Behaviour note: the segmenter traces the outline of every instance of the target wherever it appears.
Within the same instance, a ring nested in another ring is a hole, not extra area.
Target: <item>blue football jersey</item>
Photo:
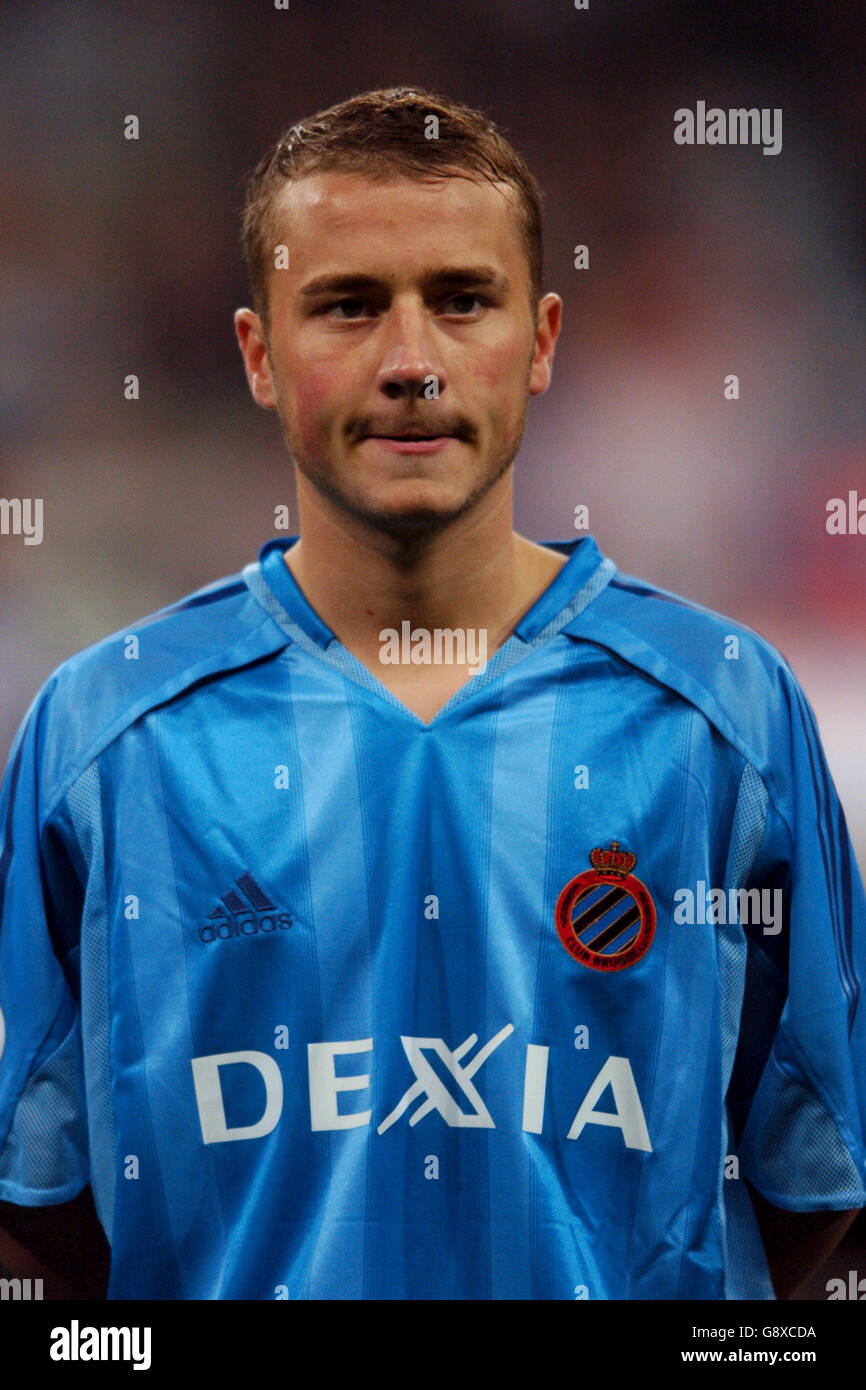
[[[859,1003],[866,934],[865,893],[812,711],[783,655],[745,626],[619,572],[590,536],[550,545],[569,559],[494,656],[425,724],[344,648],[308,603],[283,559],[295,537],[268,541],[256,562],[63,662],[32,703],[13,747],[0,800],[0,1199],[29,1206],[65,1202],[90,1184],[112,1251],[110,1297],[175,1299],[717,1299],[774,1297],[746,1181],[778,1207],[804,1212],[865,1205],[866,1031]]]

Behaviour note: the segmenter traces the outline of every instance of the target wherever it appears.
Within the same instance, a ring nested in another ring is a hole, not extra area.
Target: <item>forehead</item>
[[[475,182],[465,177],[447,176],[424,182],[404,177],[383,179],[345,172],[315,173],[285,184],[274,200],[275,231],[289,247],[289,267],[302,275],[336,257],[353,261],[408,262],[415,258],[427,264],[440,260],[451,263],[461,255],[471,260],[497,261],[514,275],[517,262],[526,259],[519,235],[516,190],[504,183]]]

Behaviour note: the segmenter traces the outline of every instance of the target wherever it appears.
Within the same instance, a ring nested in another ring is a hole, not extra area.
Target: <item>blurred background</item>
[[[257,410],[248,393],[232,328],[233,309],[250,301],[237,233],[244,178],[286,125],[364,89],[414,83],[486,110],[530,162],[545,194],[546,287],[564,296],[564,323],[551,391],[533,401],[516,471],[516,529],[537,540],[574,537],[574,506],[587,504],[592,535],[621,568],[749,624],[786,654],[813,705],[862,869],[866,872],[866,535],[827,535],[827,499],[866,494],[866,12],[861,4],[595,0],[582,12],[570,0],[290,1],[290,9],[225,0],[6,3],[0,16],[0,205],[0,413],[3,435],[0,496],[44,498],[44,543],[0,534],[0,763],[29,702],[49,673],[71,653],[245,564],[273,534],[274,506],[286,502],[296,518],[292,474],[275,415]],[[782,108],[782,153],[772,157],[756,146],[678,146],[673,139],[675,109],[709,106]],[[863,1219],[838,1264],[866,1272]],[[124,400],[124,377],[139,375],[141,399]],[[590,269],[574,269],[575,245],[589,246]],[[739,376],[740,400],[724,399],[724,378]],[[138,116],[140,139],[124,140],[124,118]]]

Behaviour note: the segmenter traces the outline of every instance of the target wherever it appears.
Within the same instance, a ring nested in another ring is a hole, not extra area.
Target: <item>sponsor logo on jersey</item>
[[[633,853],[620,849],[617,841],[613,840],[609,849],[596,848],[588,855],[593,868],[577,875],[561,891],[555,909],[556,929],[562,944],[573,958],[589,968],[601,971],[618,971],[632,966],[646,954],[655,934],[656,914],[652,898],[645,886],[632,872],[637,861]]]
[[[218,906],[209,914],[208,921],[199,928],[199,939],[206,943],[270,933],[291,928],[293,920],[290,914],[279,910],[256,882],[248,871],[235,880],[235,887],[222,897]]]
[[[628,1057],[609,1055],[599,1068],[596,1059],[589,1075],[582,1066],[572,1071],[573,1100],[564,1113],[559,1102],[556,1116],[547,1113],[548,1069],[552,1047],[548,1044],[520,1043],[509,1021],[479,1048],[479,1035],[473,1032],[454,1048],[442,1037],[400,1035],[400,1042],[413,1079],[377,1125],[372,1112],[376,1060],[389,1043],[375,1045],[373,1037],[307,1043],[309,1127],[312,1132],[371,1128],[379,1136],[386,1136],[400,1120],[410,1128],[425,1120],[428,1126],[443,1122],[448,1128],[493,1130],[500,1127],[549,1137],[571,1119],[564,1137],[572,1142],[597,1126],[620,1132],[616,1144],[648,1154],[653,1151],[636,1080]],[[191,1065],[203,1144],[257,1140],[273,1131],[281,1119],[286,1092],[297,1107],[297,1076],[286,1091],[282,1068],[274,1055],[258,1050],[248,1049],[193,1057]],[[494,1116],[483,1098],[483,1069],[504,1052],[520,1047],[523,1055],[515,1077],[522,1093],[522,1116],[519,1103]],[[234,1124],[227,1110],[222,1078],[233,1069],[235,1076],[226,1089],[231,1109],[247,1076],[260,1100],[264,1091],[264,1108],[252,1123]],[[564,1070],[558,1089],[569,1088],[568,1070]]]
[[[416,1079],[404,1093],[398,1103],[378,1127],[377,1132],[382,1135],[416,1101],[417,1105],[408,1122],[413,1126],[436,1108],[450,1126],[477,1127],[495,1127],[488,1110],[471,1079],[487,1059],[515,1029],[509,1022],[463,1066],[463,1060],[479,1042],[475,1032],[453,1051],[439,1038],[401,1037],[401,1042]],[[446,1072],[459,1086],[460,1099],[456,1099],[433,1068],[426,1053],[432,1052],[442,1063]],[[461,1100],[467,1100],[471,1108],[465,1112],[461,1107]]]

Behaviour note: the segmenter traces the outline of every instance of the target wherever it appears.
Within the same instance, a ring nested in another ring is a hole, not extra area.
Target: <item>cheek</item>
[[[526,390],[527,364],[528,355],[516,351],[513,341],[506,344],[489,346],[478,360],[473,374],[479,390],[489,404],[490,413],[500,418],[514,418],[520,415],[524,406],[523,396]]]
[[[302,440],[312,443],[324,438],[329,432],[331,413],[328,402],[333,395],[333,375],[323,370],[316,371],[298,362],[289,370],[292,387],[290,394],[290,407],[295,429]]]

